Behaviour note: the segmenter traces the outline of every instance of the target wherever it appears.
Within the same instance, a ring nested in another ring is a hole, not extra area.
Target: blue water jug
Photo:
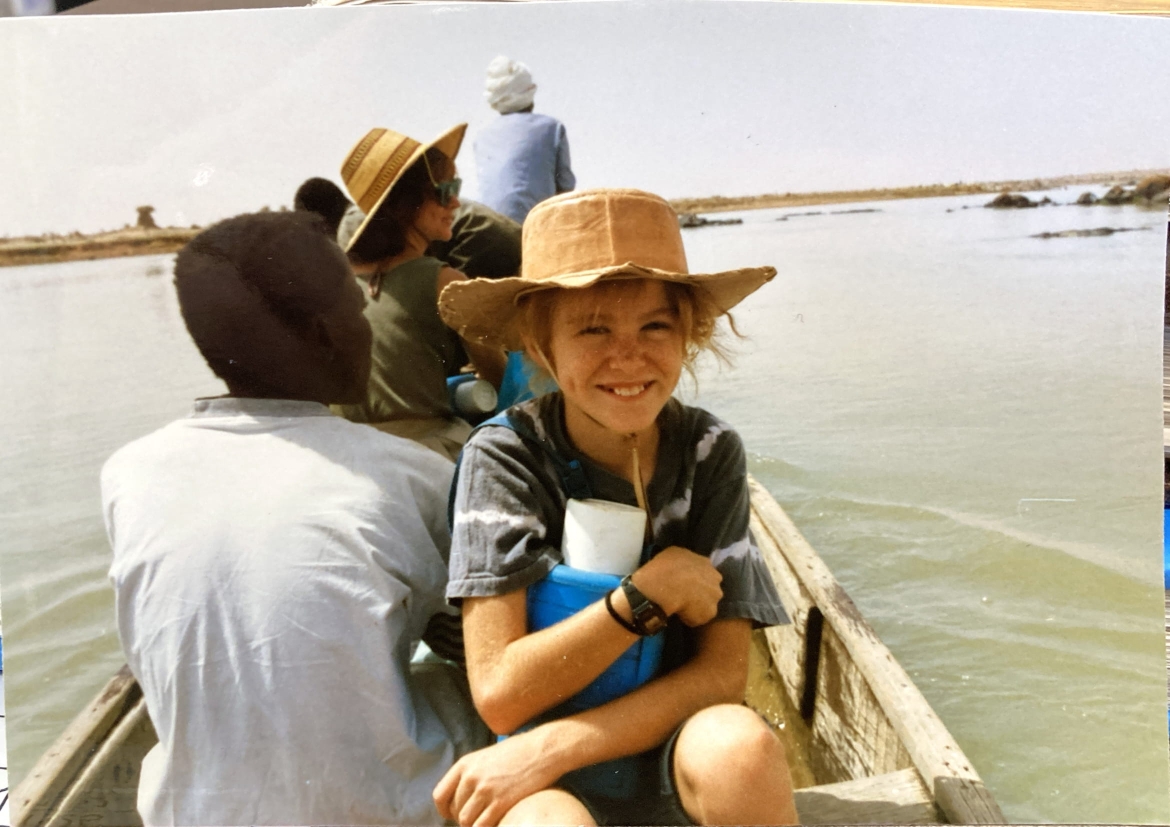
[[[527,589],[529,632],[547,628],[601,599],[620,585],[620,576],[583,571],[559,564],[542,580]],[[661,663],[664,641],[664,632],[637,640],[607,669],[579,693],[538,718],[534,723],[565,716],[601,705],[629,693],[655,676]],[[630,798],[636,795],[639,763],[635,755],[585,767],[568,774],[566,778],[585,790],[613,798]]]

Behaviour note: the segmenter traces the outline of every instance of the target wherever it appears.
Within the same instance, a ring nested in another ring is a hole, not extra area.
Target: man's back
[[[429,791],[453,760],[458,733],[449,732],[408,677],[409,648],[432,615],[442,609],[446,571],[445,499],[452,466],[426,449],[330,415],[325,406],[311,402],[224,398],[198,401],[193,414],[119,450],[102,471],[103,504],[114,555],[110,576],[116,590],[119,631],[128,660],[143,689],[161,743],[144,760],[138,807],[148,824],[352,823],[437,823]]]
[[[481,201],[489,207],[521,223],[535,204],[558,193],[572,190],[577,182],[571,170],[567,138],[564,126],[554,118],[533,112],[512,112],[498,117],[480,132],[473,143]]]

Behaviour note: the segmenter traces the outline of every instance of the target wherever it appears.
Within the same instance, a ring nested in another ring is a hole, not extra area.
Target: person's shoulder
[[[467,446],[478,447],[496,446],[525,447],[534,437],[538,440],[548,440],[547,429],[544,423],[544,410],[547,404],[546,397],[537,397],[514,405],[498,415],[476,427],[467,442]]]
[[[485,227],[498,228],[519,234],[522,226],[513,219],[480,202],[468,199],[461,199],[460,206],[456,211],[454,223],[460,227],[467,226],[477,228]]]
[[[184,416],[170,422],[121,446],[107,459],[103,466],[103,475],[106,468],[116,469],[127,466],[158,461],[166,461],[170,455],[186,451],[188,440],[195,438],[191,426],[194,419],[190,416]]]
[[[713,456],[736,455],[742,456],[744,452],[742,440],[738,433],[731,425],[705,409],[699,407],[686,405],[673,399],[670,404],[674,407],[672,413],[677,427],[687,443],[694,446],[696,463],[701,463]]]

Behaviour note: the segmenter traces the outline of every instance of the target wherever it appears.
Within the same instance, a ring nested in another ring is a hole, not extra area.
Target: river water
[[[779,268],[777,279],[740,306],[734,369],[702,364],[697,385],[680,392],[733,423],[745,437],[752,471],[791,513],[967,752],[1010,820],[1021,822],[1170,822],[1160,560],[1160,391],[1165,212],[1134,207],[1056,207],[1004,212],[979,209],[986,196],[745,212],[742,224],[685,231],[691,269],[696,272],[769,263]],[[170,255],[0,269],[0,378],[6,391],[0,406],[0,541],[10,773],[16,782],[122,661],[115,633],[97,481],[100,464],[116,447],[184,413],[193,397],[223,392],[185,335],[170,282]],[[1148,228],[1104,237],[1035,239],[1033,233],[1102,226]],[[1080,190],[1048,193],[1058,202],[1072,201]]]

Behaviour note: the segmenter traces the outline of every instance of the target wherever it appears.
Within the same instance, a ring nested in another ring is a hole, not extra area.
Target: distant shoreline
[[[0,267],[30,265],[119,257],[175,253],[199,232],[201,228],[160,228],[146,229],[135,227],[119,230],[89,234],[53,235],[7,239],[0,239]]]
[[[1124,183],[1132,184],[1148,176],[1170,174],[1170,169],[1155,169],[1075,175],[990,182],[941,184],[903,187],[804,193],[767,194],[752,196],[721,196],[675,199],[669,202],[678,213],[706,213],[849,203],[886,200],[941,197],[980,194],[997,194],[1004,191],[1022,192],[1053,189],[1066,186]]]
[[[960,183],[860,190],[673,199],[670,203],[677,213],[704,213],[837,204],[887,200],[999,193],[1005,191],[1024,192],[1079,185],[1132,184],[1150,175],[1170,175],[1170,169],[1101,173],[978,183]],[[0,267],[29,265],[119,257],[175,253],[203,228],[129,228],[90,234],[49,235],[4,239],[0,237]]]

